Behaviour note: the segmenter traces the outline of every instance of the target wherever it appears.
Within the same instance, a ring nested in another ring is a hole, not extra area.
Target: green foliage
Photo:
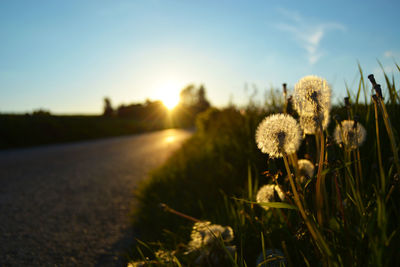
[[[278,253],[271,257],[268,252],[280,250],[285,259],[284,264],[291,266],[398,266],[400,262],[397,252],[400,242],[400,206],[399,174],[396,168],[396,158],[393,153],[398,153],[400,121],[400,107],[394,79],[385,79],[389,97],[377,106],[377,125],[375,119],[375,104],[366,97],[367,87],[360,67],[360,82],[353,95],[349,87],[349,105],[336,105],[331,111],[332,121],[326,132],[326,157],[321,174],[324,178],[322,220],[317,219],[319,205],[316,201],[315,191],[317,176],[310,177],[306,183],[297,185],[297,191],[311,221],[332,253],[328,255],[310,234],[310,228],[294,206],[293,191],[289,184],[287,173],[298,173],[293,158],[289,170],[285,168],[281,159],[272,160],[259,152],[254,141],[254,135],[257,125],[271,108],[260,109],[255,104],[242,111],[231,108],[222,110],[210,109],[198,116],[196,134],[161,167],[139,186],[137,193],[138,202],[133,215],[134,225],[141,234],[141,239],[154,246],[172,250],[179,250],[187,244],[193,223],[173,214],[162,211],[158,206],[162,202],[179,211],[199,219],[211,221],[218,224],[231,226],[235,234],[234,244],[236,248],[235,264],[239,266],[262,266],[264,261],[283,259]],[[333,141],[332,134],[339,120],[356,118],[367,130],[367,140],[357,151],[347,152]],[[267,211],[254,202],[258,188],[267,183],[279,183],[286,195],[286,202],[264,204],[270,207]],[[313,136],[306,136],[297,154],[298,158],[306,158],[318,163],[317,139]],[[193,266],[193,260],[182,253],[179,258],[183,266]],[[360,103],[362,92],[365,96],[364,103]]]
[[[219,111],[211,109],[199,116],[199,131],[160,168],[153,172],[150,179],[145,180],[139,187],[136,194],[139,201],[136,208],[135,217],[136,226],[142,229],[141,233],[147,238],[156,238],[162,236],[163,230],[176,231],[178,225],[182,225],[185,221],[170,214],[160,212],[159,203],[163,202],[180,211],[202,219],[213,210],[218,208],[214,203],[222,200],[221,189],[228,194],[240,194],[244,182],[247,178],[247,160],[261,155],[255,152],[254,146],[248,146],[248,140],[252,140],[245,126],[245,118],[238,111],[231,109]],[[202,201],[205,197],[214,201]],[[154,212],[149,213],[150,209]]]

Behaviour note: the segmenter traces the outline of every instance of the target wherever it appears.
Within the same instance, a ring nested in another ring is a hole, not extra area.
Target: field
[[[287,108],[286,101],[275,95],[274,106],[260,107],[251,103],[244,110],[233,107],[222,109],[210,109],[198,116],[196,134],[161,167],[153,172],[148,180],[141,184],[136,194],[138,203],[132,214],[134,228],[140,233],[137,244],[130,253],[133,266],[165,265],[170,266],[320,266],[395,266],[399,264],[397,249],[400,244],[399,182],[400,168],[398,154],[400,115],[399,96],[393,81],[387,77],[381,98],[376,84],[373,98],[368,93],[371,87],[360,70],[360,81],[357,88],[348,88],[349,96],[344,102],[334,105],[330,111],[331,123],[323,130],[311,135],[306,135],[296,153],[270,158],[258,149],[255,136],[259,123],[269,114],[285,112],[300,120],[299,116],[293,109]],[[346,120],[352,121],[349,132],[361,125],[365,128],[366,140],[355,145],[335,140],[335,129],[345,130]],[[257,195],[260,188],[267,184],[279,187],[268,200],[260,201]],[[298,159],[307,158],[316,170],[307,175],[300,168]]]

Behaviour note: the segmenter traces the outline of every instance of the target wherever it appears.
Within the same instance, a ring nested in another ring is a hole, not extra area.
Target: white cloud
[[[335,30],[345,31],[346,29],[344,25],[337,23],[323,23],[321,22],[317,23],[313,22],[309,19],[307,19],[300,15],[297,11],[293,11],[282,8],[278,8],[278,10],[286,21],[277,25],[278,29],[291,33],[294,39],[306,50],[308,59],[310,64],[314,64],[323,56],[323,52],[321,51],[320,46],[322,40],[326,35],[328,31]]]
[[[400,58],[400,52],[388,50],[384,52],[384,57],[389,58],[393,58],[395,59]]]

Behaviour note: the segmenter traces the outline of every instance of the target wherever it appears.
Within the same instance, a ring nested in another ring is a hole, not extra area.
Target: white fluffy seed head
[[[189,242],[189,246],[190,250],[200,249],[207,246],[211,245],[216,242],[217,242],[220,237],[225,242],[229,242],[233,240],[234,234],[232,228],[228,226],[224,227],[220,225],[215,224],[211,224],[211,222],[207,221],[202,221],[200,222],[196,222],[193,227],[191,235],[191,241]]]
[[[259,203],[264,203],[280,201],[276,198],[277,195],[279,199],[283,201],[285,199],[285,195],[281,189],[280,188],[280,187],[274,184],[269,184],[262,186],[258,191],[256,197],[256,201]],[[266,206],[260,206],[266,210],[270,209]]]
[[[297,83],[294,88],[294,92],[293,103],[294,107],[300,116],[314,116],[317,114],[325,114],[325,112],[329,112],[331,108],[331,90],[326,80],[322,78],[315,76],[306,76],[301,79]]]
[[[256,133],[256,140],[258,148],[264,153],[268,153],[271,158],[283,157],[284,153],[289,155],[295,153],[298,149],[300,145],[302,138],[302,133],[299,125],[295,119],[289,115],[285,114],[275,114],[267,117],[259,124]]]
[[[362,145],[366,138],[366,130],[358,121],[355,126],[355,121],[351,120],[344,120],[335,128],[334,137],[335,140],[337,144],[344,144],[344,146],[348,149],[353,150],[357,148]]]
[[[319,125],[322,121],[322,127],[324,131],[328,126],[330,121],[330,115],[329,110],[325,110],[323,113],[312,115],[306,115],[300,116],[299,121],[300,126],[305,134],[316,134],[319,129]]]
[[[300,171],[300,173],[299,182],[302,183],[306,181],[306,175],[309,178],[313,177],[314,173],[314,168],[315,170],[314,164],[310,161],[306,159],[301,159],[299,160],[298,161],[298,167]]]

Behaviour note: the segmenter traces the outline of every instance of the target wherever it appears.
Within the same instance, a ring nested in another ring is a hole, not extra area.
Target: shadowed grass
[[[324,224],[318,224],[316,218],[315,189],[315,177],[311,177],[304,185],[298,186],[298,199],[308,212],[307,217],[325,241],[321,242],[319,237],[311,239],[310,228],[296,209],[285,209],[295,204],[292,200],[292,190],[286,173],[296,173],[293,167],[279,159],[273,160],[260,153],[254,141],[255,128],[270,109],[259,109],[252,105],[240,112],[233,108],[222,110],[211,109],[199,117],[197,133],[163,166],[154,172],[138,189],[137,196],[139,201],[133,216],[135,226],[141,230],[143,240],[147,242],[158,241],[153,245],[174,250],[188,242],[192,223],[160,210],[157,205],[162,202],[179,211],[202,220],[208,220],[218,224],[231,226],[235,232],[236,261],[239,266],[255,266],[257,258],[267,259],[266,250],[279,249],[284,253],[287,263],[302,266],[330,265],[335,266],[395,266],[399,264],[397,249],[400,244],[400,201],[399,178],[396,173],[390,139],[385,129],[385,123],[380,112],[375,121],[373,101],[358,103],[361,93],[367,90],[360,67],[360,81],[354,98],[350,97],[348,106],[341,104],[334,106],[331,113],[337,120],[352,119],[356,116],[367,132],[366,142],[354,153],[346,152],[332,141],[331,134],[336,126],[334,119],[325,133],[327,137],[325,165],[321,174],[325,177],[324,194],[326,201],[323,212]],[[287,205],[270,204],[271,208],[267,212],[253,202],[258,188],[264,184],[278,182],[287,195]],[[400,108],[396,95],[390,92],[395,96],[386,100],[386,107],[397,144],[399,140],[398,133],[400,126]],[[298,152],[298,158],[308,157],[315,163],[318,156],[314,136],[306,136]],[[181,263],[187,267],[194,263],[182,256]],[[395,84],[391,82],[385,90],[396,91]],[[380,145],[381,165],[377,151],[378,140]],[[380,130],[378,138],[376,134],[377,125]],[[328,257],[322,256],[328,252],[332,254]],[[382,182],[382,171],[386,180]]]

